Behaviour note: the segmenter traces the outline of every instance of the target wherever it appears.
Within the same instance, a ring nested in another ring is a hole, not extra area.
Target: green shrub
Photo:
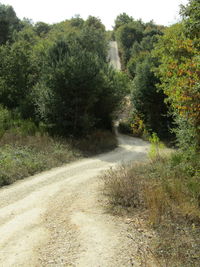
[[[156,160],[161,158],[162,151],[165,147],[163,143],[160,140],[156,133],[153,133],[151,137],[150,136],[149,140],[151,144],[150,150],[148,155],[151,160]]]
[[[10,125],[11,115],[9,111],[1,105],[0,106],[0,138],[4,135],[5,131],[9,128]]]
[[[128,119],[119,123],[119,130],[120,132],[125,134],[129,134],[135,137],[144,137],[145,132],[145,128],[143,120],[140,117],[135,110],[130,114]]]

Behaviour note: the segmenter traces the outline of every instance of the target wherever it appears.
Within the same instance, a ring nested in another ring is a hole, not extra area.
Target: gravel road
[[[102,181],[99,177],[102,173],[110,168],[114,168],[123,163],[126,164],[130,161],[141,161],[145,160],[149,144],[139,139],[122,135],[118,135],[119,147],[108,153],[91,158],[82,160],[33,176],[9,186],[0,189],[0,267],[19,267],[63,266],[102,267],[141,266],[157,266],[150,258],[147,265],[147,253],[149,233],[142,229],[141,231],[142,219],[132,217],[131,220],[110,215],[107,211],[107,202],[106,198],[102,193]],[[109,56],[111,63],[117,70],[121,69],[117,46],[117,42],[110,42]],[[130,228],[130,224],[135,226]]]
[[[110,64],[117,70],[121,70],[121,66],[118,50],[118,46],[116,41],[111,41],[109,44],[109,54]]]
[[[136,138],[119,135],[119,147],[108,153],[91,158],[78,161],[34,176],[18,182],[10,186],[0,189],[0,267],[19,266],[119,266],[130,266],[119,262],[127,257],[117,257],[119,248],[122,256],[123,247],[121,239],[125,230],[124,225],[119,219],[113,217],[105,212],[105,208],[106,202],[101,192],[101,184],[99,175],[107,169],[116,167],[119,163],[126,163],[130,161],[139,161],[144,160],[149,146],[148,143]]]

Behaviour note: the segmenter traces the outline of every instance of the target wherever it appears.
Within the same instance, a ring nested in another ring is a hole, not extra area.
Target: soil
[[[134,217],[130,218],[111,215],[108,211],[106,197],[102,192],[102,180],[99,175],[110,168],[114,168],[121,164],[126,164],[130,161],[144,161],[149,147],[148,143],[140,139],[119,135],[119,147],[113,151],[91,158],[82,160],[36,175],[25,180],[19,181],[12,185],[1,189],[0,194],[0,266],[4,267],[15,266],[88,266],[94,267],[101,266],[157,266],[156,263],[150,255],[148,247],[149,240],[152,238],[153,233],[149,233],[146,229],[142,218]]]

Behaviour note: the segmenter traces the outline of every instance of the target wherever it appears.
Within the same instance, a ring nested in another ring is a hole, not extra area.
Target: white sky
[[[75,15],[78,14],[85,19],[90,15],[99,17],[107,29],[112,29],[116,16],[124,12],[136,19],[141,19],[145,22],[152,20],[158,24],[168,25],[176,22],[179,18],[178,13],[180,4],[186,4],[189,0],[97,0],[59,0],[53,1],[55,0],[0,0],[0,3],[12,5],[19,19],[25,17],[31,19],[35,22],[40,21],[50,23],[54,23],[69,19]]]

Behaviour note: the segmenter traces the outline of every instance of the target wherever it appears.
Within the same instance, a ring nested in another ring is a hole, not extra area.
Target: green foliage
[[[72,19],[70,21],[71,26],[75,27],[82,28],[84,24],[84,20],[78,15],[74,16],[76,17],[72,17]]]
[[[0,106],[0,139],[1,139],[5,132],[9,127],[10,123],[11,115],[9,111],[1,105]]]
[[[33,107],[31,104],[31,90],[33,86],[37,81],[38,75],[38,64],[35,60],[33,53],[33,40],[31,36],[31,42],[29,42],[23,38],[21,33],[19,39],[19,40],[11,45],[0,46],[0,59],[1,57],[0,66],[0,103],[7,107],[11,109],[17,108],[21,110],[22,114],[25,118],[33,116]]]
[[[45,37],[48,33],[50,31],[51,27],[49,24],[42,22],[38,22],[34,25],[34,29],[38,36],[41,37]]]
[[[45,65],[43,69],[43,75],[40,82],[37,85],[35,89],[36,99],[36,103],[38,106],[38,110],[41,118],[48,124],[54,125],[54,128],[61,134],[67,133],[82,134],[81,129],[91,129],[94,124],[93,115],[91,111],[99,90],[98,84],[101,67],[101,62],[96,55],[82,48],[79,42],[75,39],[70,42],[59,40],[49,49],[48,56],[45,60]]]
[[[199,0],[189,0],[188,4],[185,6],[182,5],[181,10],[181,12],[180,12],[183,17],[183,21],[185,25],[185,29],[188,36],[192,38],[196,37],[199,38],[200,38],[200,34],[199,30],[200,26],[200,4]]]
[[[162,35],[163,27],[155,25],[154,22],[144,23],[140,20],[136,21],[129,17],[125,14],[120,14],[116,20],[116,24],[114,29],[115,37],[118,43],[123,67],[125,70],[127,67],[127,63],[129,64],[128,70],[132,77],[134,77],[135,67],[138,59],[140,63],[140,57],[144,58],[145,54],[153,49],[153,45],[157,42],[157,36]],[[132,61],[134,67],[130,66],[133,65],[127,62]],[[130,70],[131,67],[134,70]]]
[[[124,96],[130,92],[130,81],[127,76],[126,74],[119,72],[115,71],[111,68],[105,65],[102,82],[103,82],[101,90],[99,95],[98,100],[94,107],[94,113],[97,119],[96,121],[96,125],[94,125],[98,128],[101,128],[112,129],[113,114],[119,107]]]
[[[72,134],[77,136],[84,135],[94,127],[111,128],[111,115],[121,99],[121,95],[125,93],[124,85],[128,81],[124,79],[124,75],[116,73],[111,69],[108,66],[98,54],[98,51],[94,53],[82,46],[82,39],[72,37],[70,40],[59,40],[50,47],[44,66],[42,79],[35,88],[35,96],[37,108],[40,118],[50,125],[57,134],[67,135]]]
[[[126,66],[127,63],[130,58],[131,53],[131,49],[134,43],[135,42],[139,42],[142,40],[143,34],[143,28],[144,30],[142,23],[139,21],[135,22],[133,22],[126,24],[123,25],[118,28],[115,34],[117,42],[118,42],[120,51],[121,53],[121,57],[123,65]]]
[[[129,116],[129,117],[122,121],[120,121],[119,126],[119,132],[126,134],[128,134],[135,137],[140,137],[144,139],[146,139],[146,132],[144,123],[142,119],[138,115],[136,110],[133,110]]]
[[[187,38],[184,33],[184,24],[176,24],[178,25],[171,26],[160,39],[155,49],[154,54],[161,64],[156,68],[156,75],[160,78],[161,82],[159,86],[167,96],[167,101],[171,104],[176,123],[178,124],[177,132],[177,136],[181,147],[184,148],[191,145],[196,147],[198,149],[200,142],[199,138],[200,134],[199,130],[200,120],[200,111],[199,104],[200,98],[199,75],[199,47],[198,42]],[[186,141],[186,136],[189,134],[188,138],[192,143]],[[186,142],[184,146],[183,145],[184,138]],[[186,121],[189,122],[186,127]]]
[[[170,130],[172,119],[168,114],[168,106],[164,102],[166,97],[162,90],[158,91],[156,85],[160,83],[159,78],[155,76],[152,68],[159,65],[158,60],[152,58],[151,53],[160,36],[163,35],[163,27],[155,25],[152,21],[146,24],[141,21],[128,21],[124,20],[124,23],[116,28],[115,31],[116,39],[119,45],[123,67],[127,72],[129,76],[133,81],[131,90],[133,106],[137,114],[143,123],[142,130],[137,127],[137,123],[134,125],[133,130],[135,134],[141,135],[145,130],[145,135],[151,134],[152,132],[156,132],[160,138],[171,138]],[[133,124],[135,123],[133,118]]]
[[[173,130],[176,135],[177,139],[177,144],[180,149],[186,151],[189,149],[194,150],[198,147],[198,141],[197,132],[195,128],[191,119],[189,118],[184,118],[180,116],[177,115],[174,120],[175,120],[176,126]]]
[[[153,133],[151,137],[150,136],[149,140],[151,144],[150,150],[148,154],[150,159],[154,161],[155,160],[157,160],[161,158],[162,153],[162,149],[166,148],[165,147],[164,145],[160,140],[156,133]]]
[[[128,87],[128,78],[124,74],[117,73],[108,66],[107,59],[108,42],[107,41],[105,28],[100,19],[90,16],[85,21],[77,15],[74,18],[52,25],[41,22],[34,24],[31,20],[27,19],[20,21],[17,31],[12,32],[12,39],[13,43],[6,43],[0,47],[0,104],[18,114],[20,118],[25,119],[23,127],[16,125],[16,118],[13,119],[16,128],[30,132],[32,122],[42,123],[46,125],[44,128],[54,134],[83,136],[90,132],[96,128],[111,129],[113,112],[119,104],[121,98],[125,93]],[[14,12],[12,8],[0,5],[0,20],[5,14],[12,25],[11,18],[7,15]],[[13,13],[13,22],[15,17]]]
[[[157,91],[156,85],[159,81],[155,76],[151,69],[154,64],[155,64],[152,58],[149,56],[141,63],[137,65],[136,74],[135,78],[133,82],[132,93],[132,100],[135,108],[140,115],[145,125],[146,130],[151,133],[156,132],[160,138],[165,138],[169,137],[170,132],[169,131],[170,123],[170,119],[167,114],[168,112],[168,108],[164,101],[166,96],[164,95],[162,91]]]
[[[123,13],[119,15],[118,15],[115,21],[115,25],[114,29],[115,31],[120,27],[124,25],[134,21],[134,19],[126,14],[127,13]]]
[[[62,140],[62,142],[55,140],[55,135],[82,137],[75,144],[83,150],[84,155],[88,153],[98,153],[115,147],[117,142],[113,135],[103,130],[112,128],[112,117],[122,98],[129,91],[129,79],[125,74],[114,71],[107,62],[108,40],[104,26],[99,19],[91,16],[84,20],[78,16],[71,19],[52,25],[41,22],[34,23],[29,19],[18,20],[12,7],[0,4],[0,138],[0,185],[10,184],[16,180],[72,160],[80,155],[76,149],[72,148]],[[54,133],[54,139],[48,136]]]
[[[147,136],[148,136],[147,132],[145,128],[144,122],[141,118],[139,114],[138,114],[136,110],[134,110],[132,114],[132,115],[129,120],[130,120],[131,123],[132,135],[136,137],[143,137],[141,138],[146,139],[148,140]]]
[[[0,45],[4,44],[8,41],[12,41],[12,35],[15,30],[18,30],[19,26],[19,20],[16,15],[16,14],[12,7],[8,5],[4,5],[0,3]]]
[[[102,30],[100,31],[105,32],[105,27],[102,23],[100,19],[93,16],[89,16],[85,22],[85,27],[88,28],[93,28],[97,30]]]

